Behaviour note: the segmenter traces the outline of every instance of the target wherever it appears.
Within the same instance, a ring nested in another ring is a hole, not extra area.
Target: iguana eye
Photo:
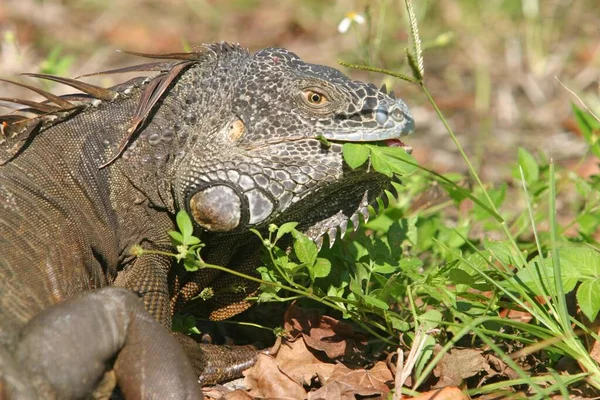
[[[327,103],[328,103],[328,99],[323,95],[320,93],[310,90],[308,90],[304,92],[306,100],[309,104],[314,105],[323,105]]]

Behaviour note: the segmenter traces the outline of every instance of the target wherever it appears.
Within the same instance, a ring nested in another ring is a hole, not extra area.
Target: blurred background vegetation
[[[593,0],[418,0],[415,4],[425,49],[426,83],[485,179],[498,180],[507,173],[507,157],[515,159],[517,146],[541,151],[587,175],[595,171],[594,163],[579,162],[586,148],[573,122],[569,102],[574,99],[553,77],[558,78],[595,108],[599,108],[598,81],[600,74],[600,2]],[[118,49],[153,53],[172,52],[204,43],[222,40],[241,43],[253,50],[270,46],[287,47],[308,61],[335,66],[340,59],[396,70],[405,69],[404,48],[409,44],[403,2],[388,0],[35,0],[3,0],[0,4],[0,77],[10,78],[21,72],[43,71],[73,76],[137,62],[133,57],[114,51]],[[463,169],[456,150],[417,88],[409,84],[388,79],[388,83],[405,99],[414,112],[418,130],[412,142],[417,159],[438,171]],[[348,12],[356,12],[366,17],[367,24],[354,24],[347,33],[338,33],[338,25]],[[373,74],[346,70],[351,76],[380,83],[387,78]],[[3,96],[20,96],[19,87],[2,87]]]
[[[598,80],[600,73],[600,2],[592,0],[417,0],[415,5],[425,49],[426,82],[484,180],[499,181],[511,173],[508,163],[516,160],[518,146],[543,153],[585,176],[597,171],[596,163],[582,157],[587,148],[574,123],[569,102],[575,99],[556,81],[555,76],[571,89],[580,94],[592,108],[599,109]],[[114,51],[118,49],[154,53],[174,52],[204,43],[222,40],[241,43],[253,50],[270,46],[287,47],[308,61],[336,66],[339,59],[407,72],[404,51],[409,38],[403,1],[389,0],[12,0],[3,0],[0,4],[0,78],[13,78],[20,72],[50,72],[72,77],[82,74],[135,63],[135,57]],[[426,166],[440,172],[466,170],[453,144],[416,85],[391,80],[383,76],[339,67],[351,76],[380,84],[384,81],[406,100],[415,115],[418,132],[410,141],[417,159]],[[351,11],[366,17],[366,24],[354,23],[346,33],[338,32],[338,24]],[[3,85],[2,96],[32,97],[30,93],[23,94],[19,88]],[[110,84],[121,77],[103,77],[91,82]],[[68,91],[67,87],[56,87],[55,92]]]
[[[516,147],[521,146],[533,151],[540,151],[587,176],[596,171],[595,163],[580,159],[587,149],[573,121],[569,102],[574,99],[553,77],[558,78],[598,110],[598,77],[600,73],[600,2],[593,0],[418,0],[415,4],[425,49],[426,82],[484,179],[498,181],[509,173],[508,162],[516,160]],[[132,56],[116,52],[117,49],[154,53],[176,52],[194,45],[222,40],[241,43],[253,50],[270,46],[287,47],[308,61],[336,66],[338,59],[396,70],[406,70],[404,48],[409,46],[404,2],[388,0],[33,0],[3,0],[0,4],[0,77],[10,78],[21,72],[51,72],[71,77],[137,62]],[[410,140],[421,163],[437,171],[464,171],[464,166],[447,134],[416,86],[340,67],[352,76],[379,84],[385,81],[411,106],[417,122],[417,134]],[[366,24],[353,24],[347,33],[338,32],[338,24],[351,11],[366,16]],[[2,96],[24,96],[18,87],[2,86]],[[103,84],[114,84],[111,77],[98,81]],[[67,87],[57,87],[56,91],[68,91]]]

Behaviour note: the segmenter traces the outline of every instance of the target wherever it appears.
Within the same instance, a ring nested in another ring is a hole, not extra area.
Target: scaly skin
[[[205,271],[186,273],[169,258],[155,255],[132,258],[127,251],[137,243],[149,249],[171,251],[166,231],[174,229],[174,216],[181,208],[192,214],[198,234],[207,245],[202,254],[206,261],[252,274],[259,263],[260,245],[248,229],[266,230],[270,223],[300,221],[299,228],[317,241],[326,233],[333,237],[380,195],[390,179],[366,168],[351,170],[342,159],[342,142],[394,140],[412,131],[413,122],[405,103],[367,84],[351,80],[333,68],[305,63],[287,50],[270,48],[251,55],[243,48],[222,43],[206,46],[203,51],[161,56],[171,61],[143,65],[136,69],[160,72],[154,79],[139,79],[108,89],[73,84],[89,95],[49,97],[49,102],[29,104],[29,111],[0,116],[0,343],[0,390],[9,398],[77,398],[89,395],[111,371],[127,398],[201,398],[197,376],[209,370],[208,383],[226,375],[214,362],[227,358],[221,349],[204,349],[186,336],[168,334],[173,313],[208,286],[220,289],[204,307],[213,319],[226,319],[250,306],[243,299],[257,287],[249,283],[244,294],[227,289],[241,282],[231,276]],[[239,349],[232,352],[247,360],[248,351]],[[326,147],[316,137],[332,140]]]

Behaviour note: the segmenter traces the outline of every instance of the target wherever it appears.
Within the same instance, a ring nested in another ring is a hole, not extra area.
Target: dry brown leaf
[[[302,335],[304,340],[290,340],[283,339],[282,343],[274,357],[261,355],[256,365],[245,373],[246,377],[245,383],[253,396],[275,398],[307,398],[303,385],[310,386],[320,382],[322,388],[309,394],[311,399],[354,399],[356,395],[365,396],[374,396],[386,394],[390,391],[389,386],[393,381],[393,375],[384,362],[379,362],[370,370],[361,369],[353,370],[343,365],[325,362],[326,358],[322,353],[313,351],[308,343],[311,343],[320,350],[338,355],[342,354],[357,343],[356,336],[352,332],[349,325],[328,317],[322,317],[317,313],[300,309],[291,306],[286,315],[286,328],[296,336]]]
[[[318,359],[306,346],[303,340],[299,340],[292,342],[284,340],[275,358],[278,362],[281,369],[293,379],[304,385],[309,385],[313,378],[318,376],[321,381],[328,379],[336,365],[331,363],[326,363]]]
[[[503,361],[499,358],[493,354],[486,354],[485,357],[488,363],[491,368],[487,371],[490,375],[489,378],[498,374],[504,375],[510,379],[515,379],[519,378],[519,374],[515,370],[510,367]]]
[[[310,392],[308,396],[308,400],[355,400],[357,392],[356,393],[355,387],[342,382],[333,382],[313,392]]]
[[[362,352],[366,344],[366,338],[362,335],[354,333],[350,325],[327,316],[321,316],[317,311],[304,309],[291,305],[286,312],[284,327],[292,337],[296,337],[301,334],[308,347],[325,352],[327,356],[333,359],[345,356],[350,357]]]
[[[268,398],[287,399],[306,399],[306,393],[301,385],[285,373],[281,371],[276,360],[272,357],[264,354],[260,354],[256,363],[253,368],[245,372],[245,378],[244,382],[250,393],[253,396]]]
[[[220,385],[216,385],[211,387],[205,387],[202,389],[205,400],[253,400],[254,398],[244,390],[240,389],[232,390],[224,386]]]
[[[434,388],[439,388],[449,386],[457,386],[461,384],[463,380],[478,374],[481,370],[491,371],[489,364],[483,356],[482,351],[474,349],[455,349],[445,355],[433,371],[434,375],[439,379]]]
[[[238,389],[237,390],[227,393],[221,398],[224,400],[252,400],[255,398],[251,396],[246,392],[242,390]]]
[[[372,369],[368,370],[362,369],[352,370],[341,364],[336,365],[334,370],[328,380],[324,382],[325,386],[333,382],[343,383],[353,388],[356,395],[368,396],[388,393],[390,389],[386,383],[393,383],[393,378],[392,374],[384,362],[380,361]]]
[[[468,400],[469,398],[457,387],[451,387],[449,386],[444,388],[431,391],[424,393],[416,397],[408,398],[411,400]]]

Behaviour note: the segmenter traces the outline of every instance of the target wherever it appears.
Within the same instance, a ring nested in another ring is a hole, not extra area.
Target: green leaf
[[[398,317],[394,314],[389,313],[387,316],[388,321],[392,324],[392,327],[396,330],[398,330],[404,332],[410,329],[410,324],[404,320]]]
[[[590,321],[594,321],[600,309],[600,279],[585,280],[579,287],[576,295],[577,301],[582,311]]]
[[[523,175],[527,184],[531,185],[539,181],[539,167],[533,155],[523,148],[518,148],[518,161],[523,171]]]
[[[389,305],[385,302],[373,296],[367,295],[363,295],[362,298],[365,302],[366,303],[376,308],[382,309],[383,310],[387,310],[389,309]]]
[[[288,222],[286,223],[285,223],[279,227],[275,238],[275,242],[276,242],[284,235],[293,231],[294,229],[298,224],[298,222]]]
[[[443,318],[441,312],[436,310],[430,310],[419,316],[418,315],[418,319],[425,331],[436,328],[438,327]]]
[[[476,220],[480,221],[485,220],[493,216],[489,211],[489,208],[483,208],[481,204],[487,204],[487,197],[483,195],[483,191],[477,189],[476,196],[480,199],[480,203],[476,203],[474,206],[473,215]],[[502,183],[498,187],[492,188],[487,190],[487,193],[495,207],[498,208],[502,205],[506,197],[507,187],[507,183]]]
[[[193,245],[201,243],[200,239],[194,236],[190,236],[189,238],[188,236],[187,243],[189,245]]]
[[[331,144],[326,137],[322,135],[318,135],[316,138],[321,144],[323,146],[327,148],[331,147]]]
[[[590,148],[590,149],[595,156],[600,157],[600,122],[593,116],[579,108],[576,105],[572,104],[573,112],[578,126],[581,131],[583,136]]]
[[[200,332],[196,326],[196,321],[194,317],[190,316],[184,316],[175,314],[173,317],[171,331],[178,332],[186,334],[200,334]]]
[[[578,176],[574,177],[575,182],[575,186],[578,193],[581,197],[586,198],[593,192],[593,189],[591,185],[584,179]]]
[[[411,228],[411,222],[413,222],[412,227],[414,230],[414,224],[415,220],[411,217],[410,221],[404,218],[395,221],[391,224],[387,230],[387,240],[393,254],[396,250],[401,252],[402,245],[407,238],[408,240],[408,233]]]
[[[433,351],[435,347],[435,340],[431,335],[427,335],[425,339],[425,344],[422,351],[419,355],[418,361],[415,365],[416,377],[421,375],[429,360],[433,354]]]
[[[292,230],[292,234],[295,240],[293,245],[294,251],[298,260],[309,267],[309,268],[313,266],[316,260],[318,252],[317,246],[315,244],[312,240],[302,233],[294,229]]]
[[[454,269],[450,271],[448,276],[451,282],[457,284],[464,284],[470,286],[472,286],[475,282],[475,278],[469,274],[465,271],[460,269]]]
[[[371,151],[371,157],[374,169],[380,172],[375,165],[376,161],[373,161],[373,157],[378,158],[377,162],[385,162],[391,169],[393,173],[400,175],[409,175],[416,171],[418,168],[416,160],[401,147],[391,147],[371,145],[367,145]]]
[[[187,271],[193,272],[198,271],[199,267],[195,259],[190,257],[186,257],[184,260],[184,266]]]
[[[355,279],[351,279],[349,286],[350,291],[358,296],[362,296],[363,294],[363,290],[360,284],[360,281]]]
[[[344,292],[344,288],[333,285],[329,285],[329,286],[327,290],[327,296],[330,298],[343,298]]]
[[[259,237],[261,241],[264,245],[264,239],[261,232],[259,230],[252,228],[248,230],[253,233],[258,237]]]
[[[373,267],[372,272],[374,273],[387,274],[391,274],[397,271],[399,267],[395,266],[393,266],[387,263],[382,263],[384,264],[377,264]]]
[[[261,303],[272,302],[282,302],[281,298],[277,294],[264,291],[261,291],[261,292],[258,297],[257,302]]]
[[[448,191],[450,195],[455,201],[459,202],[466,198],[470,199],[485,210],[491,216],[499,222],[504,222],[503,218],[497,213],[489,207],[487,203],[487,199],[483,202],[480,200],[469,191],[462,187],[457,185],[457,184],[447,177],[439,174],[431,170],[423,168],[424,170],[428,172]]]
[[[362,144],[348,143],[343,144],[343,156],[345,161],[352,169],[356,169],[367,161],[369,157],[370,151],[368,147]]]
[[[522,261],[525,256],[521,257],[517,252],[514,247],[507,242],[501,241],[495,241],[484,239],[485,248],[489,250],[493,257],[500,261],[504,266],[511,266],[515,265],[519,267],[523,267]]]
[[[330,274],[331,270],[331,263],[328,259],[320,257],[316,259],[316,262],[311,270],[312,270],[312,274],[313,278],[322,278],[326,277]]]
[[[389,147],[370,145],[365,145],[371,150],[371,162],[374,169],[376,171],[390,177],[394,174],[403,175],[408,175],[412,173],[417,169],[416,162],[405,150],[399,147]]]
[[[600,253],[597,251],[591,248],[580,246],[566,246],[559,249],[559,254],[562,270],[567,269],[575,271],[581,276],[581,279],[595,279],[600,278]]]
[[[256,271],[260,274],[263,281],[270,282],[279,282],[273,270],[263,266],[256,268]],[[280,290],[280,288],[276,286],[267,285],[263,285],[260,290],[264,291],[275,292]]]
[[[576,122],[583,135],[585,139],[588,144],[592,144],[593,138],[594,133],[600,131],[600,123],[591,115],[572,103],[571,105]]]
[[[394,169],[387,158],[379,153],[371,153],[371,162],[374,170],[389,177],[392,177]]]
[[[183,244],[184,239],[180,232],[174,231],[168,231],[168,235],[178,244]]]
[[[552,261],[549,257],[542,260],[539,257],[535,257],[521,270],[513,277],[509,279],[506,283],[500,282],[501,285],[506,286],[517,285],[521,286],[524,285],[535,294],[540,295],[556,295],[554,276],[554,270],[552,265]],[[581,273],[577,269],[572,267],[568,260],[562,258],[562,248],[559,254],[561,254],[561,277],[565,294],[572,291],[581,277]]]
[[[580,232],[586,235],[592,235],[599,230],[600,222],[600,215],[596,214],[590,214],[585,213],[579,214],[576,219]]]
[[[191,220],[188,214],[184,210],[180,210],[176,215],[176,219],[177,225],[184,239],[182,243],[187,244],[187,239],[193,235],[193,225]]]

